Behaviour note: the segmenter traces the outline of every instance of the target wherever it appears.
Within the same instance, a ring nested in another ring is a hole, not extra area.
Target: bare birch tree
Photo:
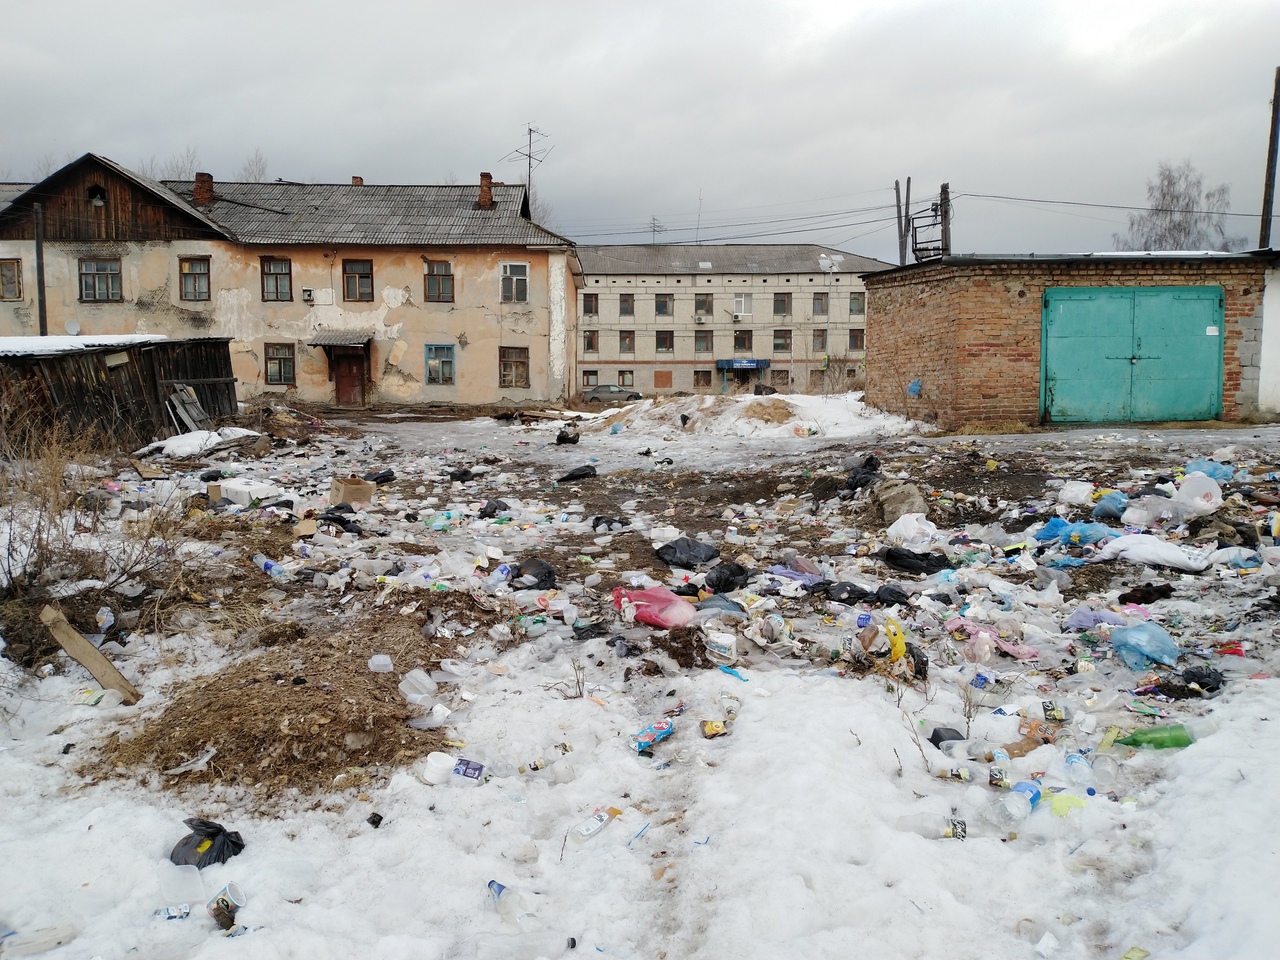
[[[1206,250],[1227,251],[1243,249],[1246,238],[1228,235],[1226,217],[1230,206],[1229,187],[1225,184],[1205,190],[1201,173],[1188,160],[1176,167],[1161,161],[1155,179],[1148,182],[1148,212],[1129,215],[1128,235],[1113,234],[1115,249],[1123,251],[1185,250]]]

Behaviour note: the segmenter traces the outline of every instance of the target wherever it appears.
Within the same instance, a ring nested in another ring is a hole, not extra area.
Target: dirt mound
[[[775,398],[756,400],[746,405],[742,412],[742,417],[772,424],[785,424],[794,418],[795,412],[789,404],[782,400]]]

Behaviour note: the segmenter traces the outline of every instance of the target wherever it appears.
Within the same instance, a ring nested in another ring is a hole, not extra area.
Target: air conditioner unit
[[[732,318],[736,321],[740,319],[740,315],[735,313]]]
[[[702,316],[698,316],[693,319],[696,324],[704,324],[706,319],[706,318]]]
[[[301,288],[301,298],[303,302],[310,303],[314,301],[314,292],[312,288]]]

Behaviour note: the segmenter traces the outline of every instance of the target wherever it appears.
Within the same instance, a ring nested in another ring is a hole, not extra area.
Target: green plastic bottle
[[[1156,749],[1184,748],[1218,730],[1217,722],[1208,716],[1180,724],[1169,725],[1137,730],[1125,737],[1115,740],[1119,743],[1134,747],[1144,747]]]

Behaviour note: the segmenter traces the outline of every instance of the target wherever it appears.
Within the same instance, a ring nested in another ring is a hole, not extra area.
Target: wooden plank
[[[167,476],[166,472],[145,464],[138,460],[131,458],[129,461],[142,479],[149,480],[163,479]]]
[[[41,610],[40,619],[53,637],[70,656],[87,669],[103,687],[120,691],[125,705],[133,705],[141,699],[141,695],[108,659],[83,636],[70,625],[61,611],[47,605]]]

